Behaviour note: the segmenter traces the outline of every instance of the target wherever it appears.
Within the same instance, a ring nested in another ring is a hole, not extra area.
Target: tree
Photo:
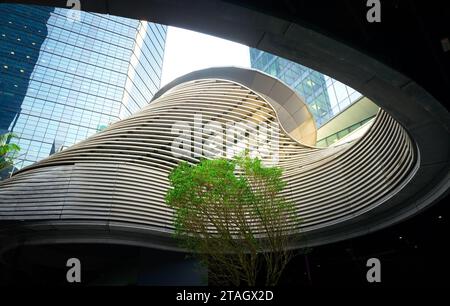
[[[20,151],[20,147],[16,144],[14,143],[10,143],[11,139],[18,137],[15,134],[11,133],[6,133],[1,135],[0,136],[0,171],[4,170],[5,169],[14,165],[14,161],[17,156],[18,152]]]
[[[195,166],[182,161],[169,175],[171,187],[166,196],[166,202],[175,210],[175,237],[180,241],[182,246],[193,253],[208,268],[210,281],[216,284],[250,285],[255,286],[257,279],[263,278],[265,285],[276,285],[284,269],[296,252],[289,247],[299,237],[299,233],[289,229],[297,228],[300,220],[292,202],[280,195],[285,185],[281,177],[283,171],[277,167],[265,167],[259,158],[251,158],[247,155],[240,155],[231,160],[222,158],[209,160],[205,159]]]

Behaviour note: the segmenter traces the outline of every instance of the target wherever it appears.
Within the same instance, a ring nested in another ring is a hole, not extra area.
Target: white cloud
[[[226,40],[203,34],[175,27],[169,27],[167,35],[162,76],[162,82],[161,87],[176,78],[192,71],[217,66],[229,66],[250,67],[249,47]]]

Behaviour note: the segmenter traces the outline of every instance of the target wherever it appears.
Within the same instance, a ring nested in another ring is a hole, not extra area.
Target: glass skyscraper
[[[167,26],[114,16],[77,11],[78,16],[74,18],[73,10],[40,6],[9,4],[0,4],[0,134],[10,131],[19,136],[15,142],[22,147],[15,167],[22,168],[75,143],[103,129],[111,123],[128,116],[146,105],[160,86],[162,68]]]
[[[254,48],[250,48],[250,53],[251,67],[260,70],[280,79],[296,91],[304,99],[316,121],[317,127],[321,126],[334,116],[338,114],[351,104],[363,96],[360,93],[340,82],[309,68],[280,57]]]

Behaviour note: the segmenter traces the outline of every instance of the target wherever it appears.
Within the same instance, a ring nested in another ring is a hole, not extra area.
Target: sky
[[[217,66],[229,66],[250,67],[250,61],[249,48],[243,45],[208,35],[170,26],[167,34],[161,85],[163,86],[176,78],[192,71]]]

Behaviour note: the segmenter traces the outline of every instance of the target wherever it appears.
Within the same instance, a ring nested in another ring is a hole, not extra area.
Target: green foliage
[[[166,201],[175,211],[175,235],[181,243],[183,247],[193,252],[210,269],[209,277],[218,284],[255,285],[260,269],[265,268],[265,285],[275,285],[285,267],[295,253],[287,248],[300,235],[291,232],[290,228],[297,228],[300,220],[292,203],[280,195],[285,186],[281,169],[277,167],[265,167],[260,160],[251,158],[246,154],[230,160],[222,158],[210,160],[204,159],[197,166],[183,162],[170,173],[169,180],[172,187],[166,195]]]
[[[11,139],[16,138],[18,137],[15,134],[11,133],[4,133],[6,134],[0,135],[0,170],[2,170],[11,166],[14,164],[14,161],[17,156],[18,152],[20,151],[20,147],[18,145],[14,143],[10,143]]]

